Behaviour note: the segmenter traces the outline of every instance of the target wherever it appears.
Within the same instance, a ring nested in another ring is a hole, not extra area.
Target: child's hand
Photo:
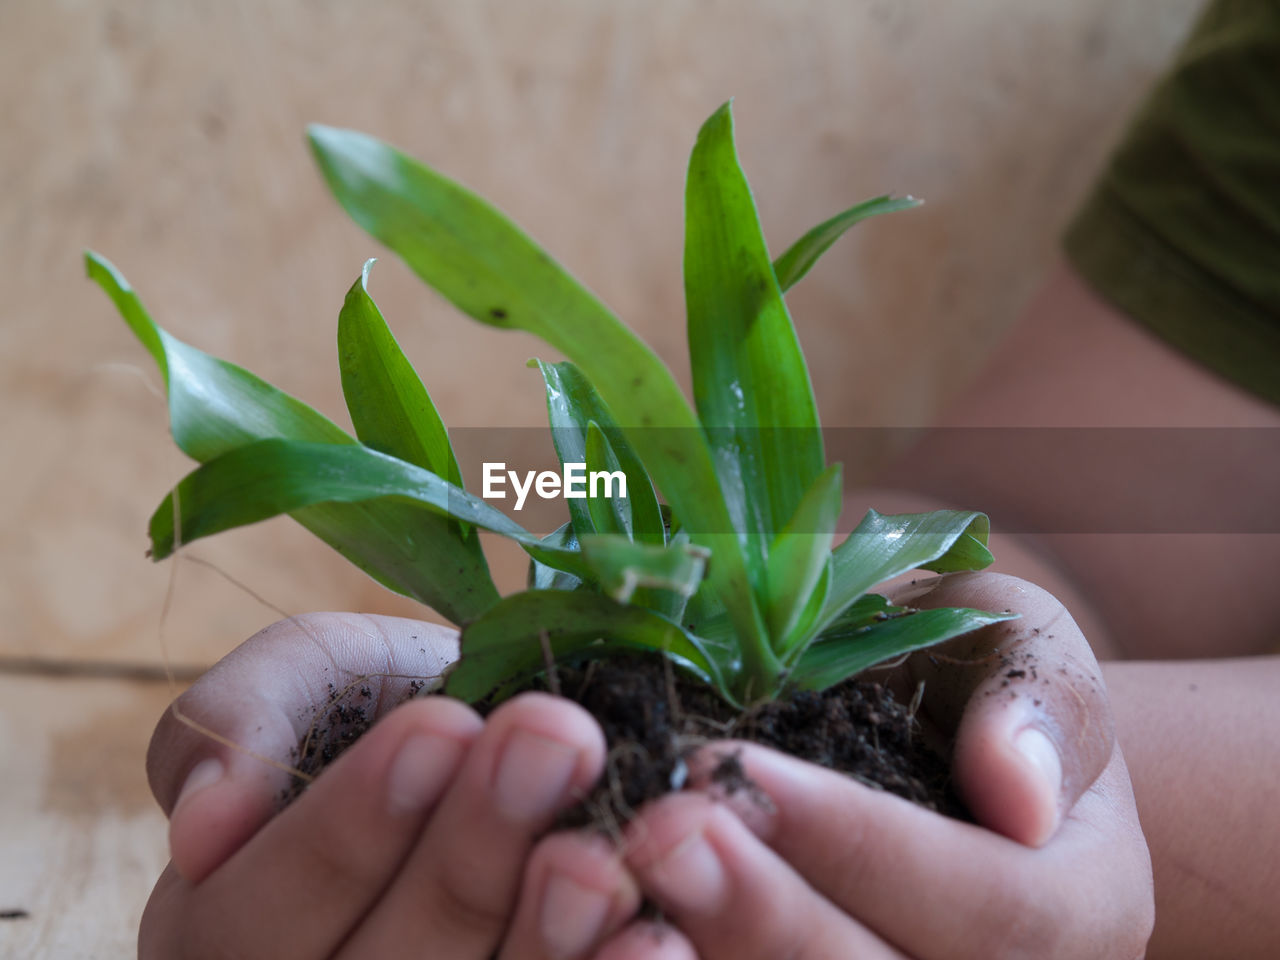
[[[140,958],[320,958],[428,956],[485,960],[499,951],[503,960],[585,955],[623,925],[638,908],[639,894],[607,842],[566,833],[535,843],[556,815],[599,777],[604,757],[603,737],[592,718],[572,704],[534,693],[514,699],[483,721],[465,705],[442,697],[417,700],[393,710],[408,680],[370,679],[371,708],[387,714],[289,807],[273,817],[288,776],[259,757],[286,763],[331,683],[340,688],[356,674],[436,674],[457,647],[452,633],[414,621],[320,614],[274,626],[229,655],[179,700],[183,713],[260,757],[212,741],[166,713],[152,740],[147,766],[154,793],[171,820],[172,861],[155,888],[142,923]]]
[[[1013,609],[1023,617],[960,640],[935,667],[927,653],[914,658],[911,673],[927,682],[923,707],[927,720],[958,733],[954,774],[981,827],[953,821],[839,775],[754,745],[742,745],[745,771],[774,803],[772,813],[740,793],[724,805],[693,793],[666,798],[649,807],[632,826],[628,863],[640,884],[691,941],[701,960],[721,960],[913,957],[919,960],[1013,957],[1133,960],[1143,953],[1154,920],[1151,868],[1124,762],[1115,745],[1109,705],[1093,655],[1065,609],[1048,593],[1016,578],[982,574],[946,577],[914,605]],[[706,747],[698,761],[703,778],[726,747]],[[997,646],[1012,662],[987,655]]]
[[[936,670],[926,654],[911,663],[912,678],[926,678],[926,719],[958,734],[955,776],[985,830],[945,819],[817,768],[750,745],[743,755],[748,772],[775,803],[775,812],[737,803],[739,817],[695,794],[653,804],[632,827],[627,863],[643,888],[681,929],[658,936],[632,919],[640,894],[605,843],[563,833],[533,844],[556,810],[597,776],[602,762],[599,730],[576,707],[537,696],[518,698],[483,724],[468,708],[444,698],[410,703],[378,725],[281,816],[270,820],[286,776],[247,754],[217,745],[166,715],[153,742],[148,768],[157,797],[170,815],[174,863],[160,881],[144,919],[141,956],[399,956],[407,944],[430,944],[440,957],[549,957],[644,958],[797,957],[1138,956],[1151,926],[1151,870],[1094,660],[1073,622],[1053,597],[1013,577],[952,576],[913,604],[1015,608],[1024,618],[960,641]],[[454,650],[453,635],[415,622],[328,615],[276,626],[228,657],[182,699],[186,713],[262,755],[284,759],[310,721],[309,705],[324,701],[326,685],[362,673],[431,675]],[[572,755],[568,778],[554,776],[546,759],[520,772],[520,802],[540,794],[540,812],[512,819],[496,797],[498,759],[514,736],[550,739],[552,756]],[[394,757],[416,735],[432,738],[412,764],[408,808],[397,814]],[[403,680],[375,684],[377,708],[398,703]],[[1012,664],[985,655],[995,646],[1016,657]],[[382,663],[369,663],[374,646],[386,652]]]

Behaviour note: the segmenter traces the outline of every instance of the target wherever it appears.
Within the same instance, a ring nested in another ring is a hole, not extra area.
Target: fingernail
[[[651,881],[659,888],[663,900],[683,911],[687,910],[702,913],[713,913],[719,906],[726,890],[726,879],[722,862],[701,830],[679,843],[672,851],[648,868],[647,872]]]
[[[180,790],[174,806],[174,812],[187,800],[192,796],[215,783],[223,777],[225,770],[223,763],[216,757],[208,757],[195,765],[188,774]]]
[[[557,960],[571,960],[585,954],[598,938],[608,915],[611,897],[599,890],[583,886],[562,873],[552,873],[543,895],[540,919],[542,936],[549,955]]]
[[[498,810],[509,819],[520,822],[542,819],[556,810],[562,802],[578,762],[578,751],[565,743],[521,729],[509,737],[499,761],[493,787]]]
[[[1058,819],[1063,777],[1062,761],[1056,746],[1047,734],[1037,727],[1028,726],[1016,734],[1013,743],[1014,748],[1042,781],[1046,789],[1046,796],[1052,806],[1052,813],[1046,832],[1046,837],[1056,831]]]
[[[464,746],[451,738],[419,733],[409,736],[401,746],[391,765],[387,779],[387,806],[391,815],[400,816],[419,813],[434,803],[461,760]]]

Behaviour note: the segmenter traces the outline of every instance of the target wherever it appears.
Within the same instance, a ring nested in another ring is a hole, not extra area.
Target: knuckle
[[[481,878],[483,871],[456,868],[447,875],[438,875],[432,884],[431,895],[424,900],[435,917],[432,929],[454,931],[466,934],[499,932],[507,926],[509,909],[508,898],[500,895],[494,885],[484,883]]]
[[[197,897],[181,915],[168,918],[166,925],[170,928],[167,937],[163,938],[163,945],[153,953],[144,953],[141,948],[142,942],[140,937],[139,960],[245,960],[249,960],[261,954],[254,944],[246,941],[244,932],[240,924],[228,923],[225,905],[211,903],[206,899]]]
[[[1020,871],[1005,876],[994,882],[980,902],[971,929],[974,933],[974,940],[970,946],[970,956],[1006,960],[1039,960],[1059,956],[1063,932],[1061,911],[1053,909],[1042,887]]]
[[[779,917],[779,929],[775,930],[772,939],[763,942],[771,944],[770,948],[759,955],[782,960],[822,960],[821,955],[812,947],[810,933],[811,929],[807,924],[803,926],[794,922],[783,921]]]
[[[807,892],[802,896],[787,898],[791,901],[753,905],[753,912],[760,919],[747,930],[742,951],[733,955],[766,958],[770,960],[827,960],[834,942],[848,942],[847,937],[853,935],[858,946],[858,956],[872,947],[865,933],[842,929],[842,923],[851,921],[847,917],[836,923],[827,907]],[[885,956],[898,955],[886,946]]]
[[[646,875],[664,855],[704,829],[713,807],[710,799],[695,793],[685,792],[669,794],[645,806],[626,827],[626,837],[623,847],[631,866]]]
[[[1049,960],[1086,957],[1113,960],[1134,960],[1143,956],[1154,927],[1154,904],[1149,881],[1141,898],[1118,894],[1119,886],[1110,893],[1093,889],[1052,886],[1033,866],[1009,873],[991,887],[975,912],[965,956],[987,960]],[[1141,884],[1135,879],[1134,885],[1124,884],[1126,892]]]
[[[574,832],[561,832],[547,835],[536,842],[526,862],[526,878],[534,878],[552,870],[575,871],[584,875],[598,874],[602,869],[612,870],[614,863],[614,849],[602,835]]]
[[[382,871],[369,862],[368,852],[351,830],[309,831],[300,833],[295,839],[296,846],[290,851],[290,858],[295,859],[300,876],[324,877],[326,885],[330,890],[358,895],[383,880]]]
[[[1144,956],[1155,927],[1155,911],[1154,892],[1149,862],[1144,856],[1139,862],[1133,862],[1129,877],[1121,879],[1114,891],[1125,891],[1122,895],[1104,895],[1104,903],[1093,908],[1094,915],[1106,915],[1107,906],[1111,908],[1110,921],[1104,928],[1104,938],[1095,951],[1095,955],[1104,956],[1112,960],[1133,960]]]
[[[1148,901],[1144,908],[1132,917],[1128,929],[1116,938],[1117,948],[1115,954],[1116,960],[1133,960],[1145,957],[1149,942],[1154,932],[1155,918],[1153,901]]]
[[[708,818],[708,831],[713,834],[728,876],[729,899],[714,924],[716,934],[729,941],[728,956],[774,960],[821,960],[828,956],[834,933],[839,929],[838,913],[827,898],[819,895],[800,877],[791,873],[784,861],[754,857],[749,850],[759,843],[734,816],[722,807],[711,807]]]
[[[717,924],[715,935],[725,949],[725,955],[743,958],[767,958],[771,960],[819,960],[810,953],[808,941],[813,932],[812,925],[802,920],[803,912],[786,911],[774,902],[752,903],[750,910],[734,911],[724,925]]]
[[[842,842],[829,845],[824,857],[823,872],[834,879],[832,894],[836,903],[857,903],[865,890],[874,889],[881,885],[876,866],[884,861],[882,857],[868,855],[868,850],[874,850],[877,844],[882,842],[874,829],[870,817],[846,807],[839,818],[838,832]]]

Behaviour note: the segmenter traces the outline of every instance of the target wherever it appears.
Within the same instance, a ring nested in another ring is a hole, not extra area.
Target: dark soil
[[[950,790],[946,761],[925,746],[906,707],[880,684],[849,680],[820,694],[801,692],[786,700],[767,702],[741,715],[708,688],[677,673],[658,657],[604,660],[580,669],[557,671],[561,694],[581,704],[600,722],[610,749],[605,777],[592,795],[566,819],[571,825],[601,818],[624,821],[646,801],[679,787],[683,780],[683,756],[710,741],[728,738],[758,742],[843,773],[943,813],[960,810]],[[734,756],[725,750],[714,777],[726,791],[749,787]]]
[[[687,679],[660,657],[634,657],[591,662],[581,667],[558,666],[554,683],[562,695],[579,703],[599,721],[610,749],[605,775],[596,790],[562,820],[562,825],[594,824],[612,829],[626,822],[643,803],[680,787],[684,778],[683,758],[709,741],[729,738],[760,742],[952,816],[967,816],[950,785],[947,762],[926,744],[910,711],[879,684],[852,679],[819,694],[804,692],[738,714],[706,686]],[[314,776],[371,726],[370,689],[357,687],[329,706],[300,745],[294,762],[303,771]],[[735,757],[727,750],[713,776],[724,790],[751,789]],[[301,791],[300,779],[285,799]],[[535,685],[547,690],[547,680]]]

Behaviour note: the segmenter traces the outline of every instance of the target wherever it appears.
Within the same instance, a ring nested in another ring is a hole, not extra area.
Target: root
[[[682,717],[681,705],[677,691],[672,663],[668,657],[663,656],[662,660],[668,705],[671,712],[673,726],[680,726]]]
[[[626,801],[624,791],[618,769],[618,757],[629,753],[647,762],[649,755],[639,744],[628,742],[616,746],[609,751],[606,760],[606,776],[609,794],[612,800],[614,808],[619,811],[625,823],[632,822],[636,817],[636,812]]]
[[[151,394],[162,402],[166,401],[165,393],[148,374],[143,368],[135,364],[116,361],[104,361],[92,365],[91,370],[97,372],[125,373],[137,379]]]
[[[919,709],[922,703],[925,689],[925,681],[921,680],[918,684],[908,708],[908,719],[913,726],[917,725],[916,716]]]
[[[936,666],[940,663],[961,667],[982,666],[992,663],[1007,655],[1007,650],[1003,647],[992,648],[989,653],[981,657],[970,659],[959,658],[939,653],[929,653],[928,658],[931,664]]]
[[[866,669],[867,672],[886,670],[894,670],[906,663],[913,654],[909,652],[902,655],[897,659],[880,663]]]
[[[170,709],[175,719],[196,732],[216,742],[274,768],[306,783],[314,782],[313,776],[292,765],[277,760],[243,745],[215,731],[182,712],[175,699],[171,705]]]
[[[595,675],[599,661],[593,659],[587,663],[583,679],[578,688],[577,697],[581,698],[584,692],[589,686]]]

